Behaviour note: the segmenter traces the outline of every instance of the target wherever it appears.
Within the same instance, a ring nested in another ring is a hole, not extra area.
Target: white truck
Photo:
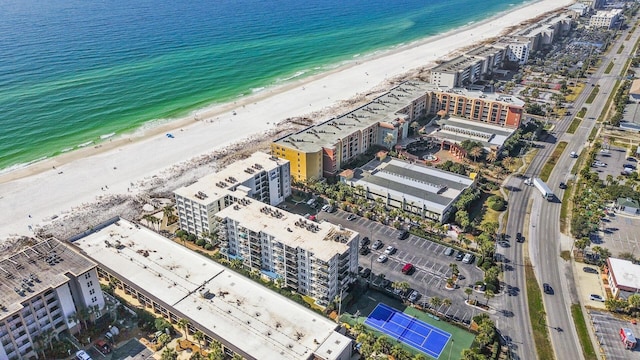
[[[550,188],[548,187],[546,183],[539,178],[533,178],[533,185],[540,191],[542,195],[546,200],[551,201],[554,197],[554,195]]]

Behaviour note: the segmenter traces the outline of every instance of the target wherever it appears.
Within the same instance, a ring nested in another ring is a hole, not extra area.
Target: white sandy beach
[[[0,240],[12,235],[30,235],[29,225],[35,225],[54,215],[60,215],[83,204],[94,202],[98,196],[110,194],[131,194],[138,190],[132,185],[143,179],[158,176],[175,164],[184,162],[249,137],[264,134],[277,123],[289,118],[304,116],[321,110],[364,93],[388,80],[446,57],[458,50],[500,35],[507,29],[542,14],[571,4],[575,0],[543,0],[520,8],[496,18],[375,57],[365,58],[325,74],[269,90],[236,102],[197,112],[198,122],[191,117],[144,132],[104,142],[98,148],[90,147],[35,164],[0,176]],[[174,135],[173,139],[164,136],[168,131]]]

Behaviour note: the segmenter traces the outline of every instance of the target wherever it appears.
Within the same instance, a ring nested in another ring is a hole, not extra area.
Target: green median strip
[[[567,215],[568,215],[570,199],[572,195],[571,194],[574,185],[567,184],[567,188],[565,189],[563,194],[561,207],[560,218],[560,227],[561,233],[565,233],[567,226]]]
[[[586,322],[581,308],[579,304],[571,304],[571,311],[576,328],[579,340],[581,345],[585,360],[597,360],[598,357],[595,351],[589,335]]]
[[[561,141],[563,142],[559,142],[557,146],[543,167],[540,173],[540,177],[543,181],[547,181],[558,159],[567,146],[567,142]]]
[[[599,86],[595,86],[592,91],[591,93],[585,102],[586,102],[586,104],[592,104],[599,91]]]
[[[550,341],[548,328],[546,322],[546,315],[542,298],[542,293],[536,279],[533,268],[528,258],[525,258],[525,270],[526,280],[527,298],[529,309],[529,315],[533,331],[533,335],[538,359],[547,360],[555,359],[555,355]]]
[[[604,72],[606,74],[610,74],[612,69],[614,65],[614,62],[610,62]]]
[[[582,119],[577,117],[573,119],[570,125],[567,130],[567,133],[572,134],[574,134],[580,124]]]

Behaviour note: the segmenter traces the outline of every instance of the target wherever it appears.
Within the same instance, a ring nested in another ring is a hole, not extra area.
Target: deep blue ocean
[[[88,1],[84,0],[0,0],[0,169],[13,168],[94,142],[113,134],[130,132],[151,121],[176,118],[208,105],[224,102],[289,81],[322,72],[345,62],[479,21],[526,2],[526,0],[349,0],[216,0],[165,1],[137,0]]]

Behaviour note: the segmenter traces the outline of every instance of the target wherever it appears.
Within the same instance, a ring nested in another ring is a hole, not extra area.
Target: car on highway
[[[500,241],[499,240],[498,245],[504,248],[506,248],[510,247],[510,246],[509,242],[505,241]]]
[[[605,301],[603,297],[599,295],[595,294],[590,294],[590,300],[594,301],[603,302]]]
[[[465,254],[464,252],[459,250],[456,255],[455,258],[457,261],[461,261],[464,258]]]
[[[577,158],[578,156],[578,154],[574,151],[570,153],[570,157],[573,158]]]
[[[379,256],[376,261],[380,263],[384,263],[385,262],[388,260],[388,256],[385,254],[383,254]]]
[[[356,219],[357,217],[357,215],[353,214],[349,214],[351,215],[348,215],[347,219],[348,221],[352,221]]]
[[[394,254],[397,250],[394,246],[389,245],[385,250],[384,253],[388,255],[390,255]]]
[[[519,231],[516,235],[516,241],[520,243],[524,242],[525,239],[524,238],[520,232]]]
[[[409,232],[405,230],[403,230],[398,234],[397,239],[402,240],[406,239],[409,235]]]
[[[363,237],[360,241],[360,246],[362,247],[366,246],[370,244],[370,240],[369,237],[365,237],[367,236]]]
[[[364,246],[365,247],[361,247],[359,251],[359,254],[363,256],[368,255],[371,251],[368,247]]]
[[[567,186],[564,182],[560,182],[559,187],[561,189],[566,189],[567,187]]]
[[[598,273],[597,269],[596,269],[589,267],[583,267],[583,271],[587,273],[595,274],[599,274]]]
[[[543,289],[545,294],[553,295],[554,294],[554,290],[553,289],[548,283],[544,283],[543,285]]]
[[[376,240],[372,245],[371,247],[373,250],[377,250],[383,247],[384,244],[383,243],[381,240]]]

